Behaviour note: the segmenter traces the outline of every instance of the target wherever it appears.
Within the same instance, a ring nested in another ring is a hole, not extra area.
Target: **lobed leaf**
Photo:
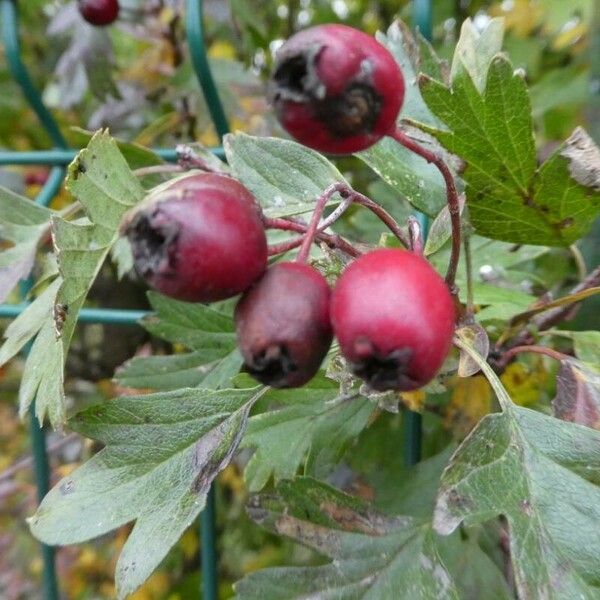
[[[96,132],[87,148],[81,151],[70,165],[68,170],[67,187],[82,204],[88,217],[72,222],[53,217],[53,237],[58,259],[60,287],[56,293],[54,319],[44,323],[29,355],[19,395],[21,414],[24,414],[37,394],[36,413],[41,423],[47,414],[53,426],[59,426],[65,419],[63,383],[65,359],[80,309],[105,259],[118,237],[118,228],[124,213],[144,197],[144,191],[129,169],[114,140],[105,132]]]
[[[0,242],[10,242],[11,246],[0,251],[0,303],[4,302],[17,283],[28,276],[33,266],[38,245],[47,228],[52,212],[48,209],[33,202],[7,189],[0,186]]]
[[[581,175],[576,181],[570,174],[572,149],[583,136],[573,136],[542,165],[537,168],[533,132],[530,101],[524,79],[512,69],[510,62],[503,55],[496,55],[490,63],[485,88],[482,92],[467,72],[457,73],[451,88],[426,76],[421,77],[421,91],[429,107],[448,127],[449,131],[423,124],[422,128],[435,136],[447,150],[459,156],[465,163],[463,177],[467,185],[466,193],[471,221],[477,232],[488,237],[512,242],[556,246],[567,246],[583,235],[600,209],[598,191],[579,182],[585,180]],[[583,171],[588,173],[596,168],[588,164]]]
[[[498,396],[503,412],[485,417],[456,451],[442,476],[434,517],[434,529],[442,534],[450,534],[463,522],[467,525],[481,523],[502,515],[508,522],[510,538],[510,555],[519,597],[574,598],[594,598],[600,593],[600,542],[595,525],[600,517],[600,433],[592,429],[569,423],[514,405],[491,368],[463,339],[457,341],[479,364]]]
[[[258,388],[237,390],[180,389],[176,391],[121,398],[84,410],[69,421],[73,429],[104,444],[105,448],[57,484],[47,495],[29,522],[33,535],[49,545],[60,545],[78,543],[101,535],[132,521],[136,522],[117,562],[116,579],[119,598],[124,598],[144,582],[203,508],[211,482],[229,462],[243,434],[250,408],[262,393]]]
[[[366,425],[376,406],[367,399],[352,393],[341,397],[338,384],[319,376],[306,386],[293,390],[271,390],[265,398],[276,406],[273,410],[251,417],[242,446],[256,449],[246,467],[245,478],[250,491],[262,490],[272,475],[276,481],[294,476],[308,453],[306,469],[311,474],[324,477],[333,467],[348,443],[355,438]]]

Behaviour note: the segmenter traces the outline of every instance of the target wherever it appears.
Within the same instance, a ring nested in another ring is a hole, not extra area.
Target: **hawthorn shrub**
[[[204,507],[209,488],[219,473],[233,461],[245,471],[248,513],[261,527],[314,549],[321,562],[256,570],[234,586],[238,598],[532,598],[592,598],[600,595],[600,543],[596,532],[600,514],[600,332],[569,329],[569,321],[581,300],[600,292],[600,267],[593,265],[574,283],[552,271],[557,256],[580,259],[575,247],[600,212],[600,150],[580,126],[543,160],[538,160],[528,83],[502,51],[502,23],[493,19],[481,33],[466,20],[450,66],[400,21],[367,44],[362,33],[336,27],[303,34],[276,59],[271,94],[283,126],[304,143],[335,152],[353,150],[388,186],[385,206],[352,187],[351,176],[315,150],[292,140],[235,133],[224,137],[225,163],[196,143],[180,149],[178,165],[165,165],[151,151],[96,131],[68,169],[67,188],[74,201],[61,211],[43,208],[6,189],[0,190],[0,226],[9,247],[0,254],[4,295],[42,259],[56,262],[36,285],[30,306],[6,328],[0,365],[31,343],[19,392],[19,410],[24,416],[34,400],[37,419],[97,441],[103,448],[55,485],[28,522],[35,537],[50,545],[77,544],[134,522],[116,565],[118,597],[131,595],[152,573]],[[137,391],[67,415],[64,368],[80,310],[105,261],[112,261],[123,278],[139,275],[158,291],[147,292],[153,311],[140,325],[173,346],[171,354],[135,357],[114,374],[118,383]],[[409,408],[424,415],[423,461],[411,468],[401,459]],[[515,376],[540,367],[556,385],[538,389],[524,402]],[[378,219],[361,240],[349,224],[366,220],[369,212]],[[404,204],[432,219],[428,236],[421,220],[402,218]],[[348,61],[356,37],[361,54]],[[388,76],[378,77],[378,65],[384,63]]]

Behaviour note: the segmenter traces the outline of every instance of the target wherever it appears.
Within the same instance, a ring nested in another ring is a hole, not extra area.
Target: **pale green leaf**
[[[235,589],[240,600],[286,600],[312,598],[321,598],[331,600],[413,600],[438,598],[459,599],[458,592],[438,553],[431,528],[421,520],[408,517],[387,517],[376,512],[361,501],[314,480],[300,479],[293,482],[283,482],[278,489],[278,496],[266,495],[252,498],[248,511],[257,522],[278,534],[288,536],[314,549],[333,561],[317,567],[284,567],[268,569],[251,574],[236,584]]]
[[[57,217],[53,217],[53,237],[57,253],[61,284],[56,296],[57,315],[62,314],[64,318],[55,318],[54,324],[51,319],[44,325],[28,359],[28,368],[23,380],[20,396],[20,408],[22,413],[38,394],[40,399],[35,408],[41,423],[47,413],[53,426],[59,426],[64,418],[63,366],[79,312],[85,298],[112,246],[118,238],[117,230],[124,213],[144,197],[144,191],[129,169],[114,140],[105,132],[97,132],[92,138],[87,148],[80,152],[68,168],[67,187],[83,206],[88,217],[69,222]]]
[[[439,533],[450,534],[463,522],[467,525],[484,522],[502,515],[507,521],[510,534],[510,555],[519,598],[540,597],[551,599],[597,598],[600,593],[600,541],[596,525],[600,516],[600,431],[566,422],[514,405],[489,365],[459,339],[459,346],[472,354],[497,393],[503,412],[486,416],[457,450],[443,474],[434,517],[434,527]]]
[[[6,340],[0,349],[0,365],[4,364],[22,350],[28,341],[37,334],[47,321],[52,322],[53,307],[58,289],[61,283],[60,278],[57,278],[16,318],[9,324],[4,334]]]
[[[326,476],[340,456],[349,441],[355,438],[366,425],[376,405],[359,395],[340,396],[339,385],[319,376],[301,389],[269,391],[267,398],[277,405],[275,409],[252,417],[242,447],[256,448],[255,452],[245,469],[245,479],[251,491],[261,490],[273,475],[275,481],[294,476],[308,454],[306,471],[320,477]]]
[[[573,340],[576,356],[582,361],[600,368],[600,331],[573,331],[553,330],[549,333],[559,336],[567,337]]]
[[[255,196],[267,216],[272,217],[295,215],[312,211],[316,198],[331,184],[346,181],[333,164],[320,154],[293,141],[267,137],[255,137],[240,133],[227,135],[224,140],[224,148],[233,173]]]
[[[73,429],[104,444],[104,449],[58,483],[47,495],[30,522],[32,534],[49,545],[73,544],[97,537],[135,520],[135,525],[120,555],[116,569],[116,581],[119,598],[124,598],[143,583],[203,508],[211,482],[229,462],[243,433],[250,408],[261,392],[253,389],[212,391],[200,389],[186,389],[143,396],[124,397],[90,408],[75,416],[70,422]]]
[[[25,279],[30,273],[34,263],[38,244],[48,225],[51,214],[50,210],[14,193],[7,189],[0,186],[0,241],[6,241],[13,242],[11,246],[0,251],[0,303],[6,300],[9,294],[21,279]]]
[[[504,34],[504,24],[502,18],[494,18],[490,20],[482,31],[476,28],[472,20],[468,17],[462,24],[459,39],[456,46],[451,67],[451,81],[454,82],[464,71],[471,78],[480,93],[484,91],[489,66],[494,56],[501,51]]]

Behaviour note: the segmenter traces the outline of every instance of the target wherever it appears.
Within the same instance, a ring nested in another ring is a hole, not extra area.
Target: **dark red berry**
[[[119,12],[119,5],[118,0],[78,0],[78,7],[83,18],[91,24],[97,26],[105,26],[111,24],[117,19]]]
[[[370,147],[394,127],[403,102],[405,86],[401,70],[390,52],[369,35],[344,25],[328,24],[306,29],[292,36],[277,52],[269,89],[269,97],[284,128],[299,142],[314,149],[329,153],[353,153]]]
[[[411,252],[397,249],[380,249],[368,253],[351,263],[341,275],[334,289],[331,310],[333,328],[340,344],[342,353],[349,362],[354,372],[377,391],[394,390],[406,391],[418,388],[429,382],[439,370],[450,349],[454,330],[455,312],[451,296],[444,281],[424,258]]]
[[[153,195],[128,217],[124,230],[131,244],[136,271],[151,287],[168,296],[186,301],[209,302],[226,299],[244,291],[263,274],[267,263],[267,244],[259,207],[251,193],[235,179],[224,175],[203,173],[181,178]]]
[[[302,386],[316,374],[331,344],[332,334],[329,315],[330,289],[325,279],[318,271],[307,265],[293,262],[283,262],[270,267],[263,277],[243,295],[235,310],[235,320],[239,347],[244,358],[246,371],[263,384],[281,388]]]

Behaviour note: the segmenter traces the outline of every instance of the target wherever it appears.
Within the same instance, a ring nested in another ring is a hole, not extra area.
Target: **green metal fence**
[[[12,75],[19,85],[27,101],[38,117],[53,145],[51,150],[23,152],[0,151],[0,165],[41,165],[52,166],[49,177],[34,201],[46,207],[60,190],[66,171],[66,167],[79,151],[69,147],[52,115],[43,102],[22,60],[19,37],[18,0],[0,0],[0,33],[8,66]],[[192,63],[218,135],[221,139],[229,130],[228,124],[210,68],[205,47],[202,14],[203,0],[186,0],[186,31]],[[205,510],[200,514],[202,590],[204,600],[217,600],[217,564],[214,490],[210,489]],[[49,489],[49,470],[44,430],[39,427],[32,403],[29,417],[35,481],[40,502]],[[84,308],[79,313],[79,321],[90,323],[128,325],[135,326],[146,313],[142,311]],[[407,412],[404,419],[406,445],[405,460],[408,464],[415,464],[420,459],[421,435],[420,414]],[[59,593],[55,567],[55,552],[53,547],[41,545],[43,561],[43,590],[45,600],[59,600]],[[413,21],[426,38],[430,38],[432,23],[431,0],[413,0]],[[27,302],[0,305],[0,318],[15,318],[26,308]],[[154,150],[163,160],[176,161],[176,152],[171,149],[159,148]],[[31,287],[32,281],[24,281],[20,288],[24,298]],[[427,228],[427,218],[419,214],[424,233]],[[213,153],[223,157],[222,148],[214,148]]]

